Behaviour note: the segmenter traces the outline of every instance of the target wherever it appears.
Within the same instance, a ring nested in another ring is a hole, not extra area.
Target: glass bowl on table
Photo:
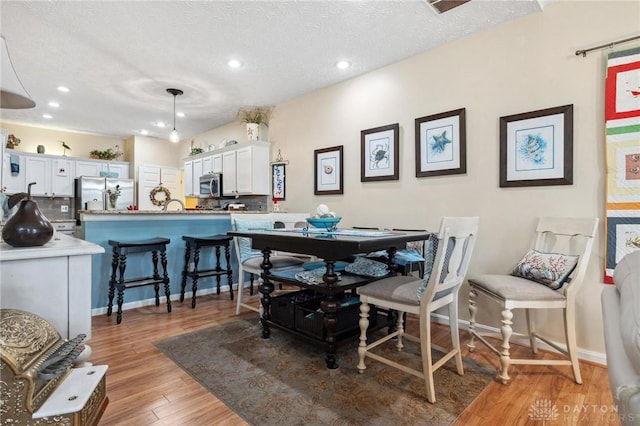
[[[323,228],[330,232],[330,231],[334,231],[337,229],[337,225],[340,221],[342,217],[310,217],[306,219],[308,224],[316,228]]]

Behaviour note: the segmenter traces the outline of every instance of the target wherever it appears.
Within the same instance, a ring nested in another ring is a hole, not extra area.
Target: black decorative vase
[[[28,192],[27,199],[20,201],[20,205],[18,210],[4,225],[2,231],[2,238],[8,244],[14,247],[22,247],[41,246],[47,243],[53,237],[54,231],[53,227],[44,215],[40,212],[36,201],[31,200],[30,192],[31,188],[35,183],[30,183],[28,187]]]

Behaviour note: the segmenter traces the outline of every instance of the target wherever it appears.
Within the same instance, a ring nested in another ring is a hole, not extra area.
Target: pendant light
[[[175,109],[176,96],[184,94],[182,90],[173,88],[169,88],[165,90],[172,95],[174,99],[173,116],[174,127],[169,136],[169,140],[173,143],[178,143],[180,139],[179,135],[176,129],[176,107]]]
[[[35,107],[35,103],[31,98],[22,84],[12,64],[9,54],[6,41],[4,36],[0,35],[1,43],[1,74],[2,78],[0,84],[0,108],[7,109],[25,109]]]

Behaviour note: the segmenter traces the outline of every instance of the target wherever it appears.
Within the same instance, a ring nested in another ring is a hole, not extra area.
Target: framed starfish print
[[[361,131],[361,182],[371,181],[394,180],[399,180],[399,123],[393,124]]]
[[[415,151],[416,177],[425,177],[466,173],[466,137],[465,108],[450,111],[418,118],[415,119]]]
[[[560,185],[571,185],[573,181],[573,105],[565,105],[546,109],[508,116],[500,117],[500,187],[514,187]]]

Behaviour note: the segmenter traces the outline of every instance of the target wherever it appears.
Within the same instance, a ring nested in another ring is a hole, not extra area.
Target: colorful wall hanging
[[[628,253],[640,249],[640,46],[622,51],[609,53],[607,57],[607,74],[605,84],[605,114],[607,177],[606,218],[605,267],[604,282],[613,284],[613,271],[618,262]]]

